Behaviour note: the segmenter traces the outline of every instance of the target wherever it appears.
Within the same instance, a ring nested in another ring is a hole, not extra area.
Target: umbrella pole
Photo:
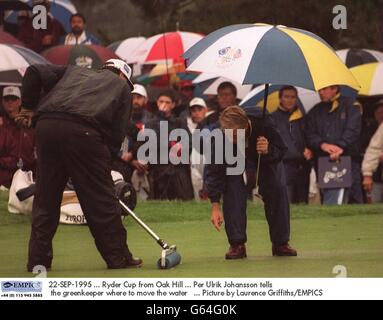
[[[262,119],[263,120],[262,123],[261,134],[264,134],[265,129],[264,131],[263,122],[265,121],[267,109],[267,104],[269,92],[269,86],[271,86],[267,83],[266,85],[265,83],[264,97],[264,101]],[[255,190],[256,188],[255,194],[257,197],[262,199],[262,197],[259,193],[259,179],[260,167],[261,159],[261,155],[259,152],[258,157],[258,159],[256,175],[256,181]]]
[[[269,92],[269,88],[270,84],[265,84],[264,97],[263,114],[263,115],[262,119],[265,120],[266,116],[267,109],[267,105]]]
[[[164,47],[165,55],[166,65],[167,75],[169,89],[170,87],[171,89],[170,80],[169,68],[168,61],[168,56],[167,52],[166,37],[165,39],[166,34],[164,31],[163,35]]]

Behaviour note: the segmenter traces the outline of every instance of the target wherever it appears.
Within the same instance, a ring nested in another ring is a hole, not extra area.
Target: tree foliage
[[[318,34],[336,47],[359,47],[382,48],[383,0],[368,0],[364,1],[356,0],[275,0],[270,1],[264,0],[193,0],[130,0],[133,4],[139,7],[144,18],[150,19],[154,30],[160,26],[168,30],[175,30],[177,23],[182,30],[201,32],[207,34],[219,28],[230,24],[260,22],[285,25],[305,29]],[[332,25],[334,17],[333,10],[334,6],[339,4],[347,7],[348,19],[348,30],[335,30]]]

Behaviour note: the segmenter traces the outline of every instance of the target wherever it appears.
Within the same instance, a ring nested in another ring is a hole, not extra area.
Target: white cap
[[[207,108],[207,106],[204,100],[201,98],[196,97],[191,100],[189,104],[190,108],[191,108],[195,106],[200,106],[206,108]]]
[[[148,98],[147,92],[144,86],[143,86],[139,84],[134,84],[134,88],[132,92],[130,93],[135,94],[137,94],[146,98]]]
[[[108,67],[112,67],[122,72],[126,78],[132,90],[133,90],[133,83],[131,82],[132,70],[126,62],[122,60],[118,59],[110,59],[104,64],[103,68]]]
[[[3,97],[10,96],[14,96],[20,99],[21,99],[21,92],[19,87],[11,86],[7,87],[6,86],[3,90]]]

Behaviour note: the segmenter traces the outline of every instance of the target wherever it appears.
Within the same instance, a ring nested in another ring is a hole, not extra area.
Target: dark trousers
[[[114,192],[113,182],[111,176],[111,165],[110,152],[99,133],[85,124],[59,119],[41,119],[37,124],[36,133],[37,155],[38,153],[36,192],[33,206],[31,235],[29,245],[29,255],[28,268],[38,265],[50,267],[53,256],[52,241],[59,223],[60,208],[64,189],[69,177],[71,177],[83,211],[97,248],[108,265],[115,266],[123,262],[126,257],[131,255],[126,243],[127,235],[121,220],[121,209]]]
[[[311,166],[307,161],[307,163],[291,162],[285,162],[284,165],[286,176],[287,187],[289,202],[293,204],[308,204]]]
[[[349,196],[348,203],[351,204],[362,204],[364,203],[362,186],[362,180],[361,165],[360,161],[352,159],[352,185],[349,191],[348,198]]]
[[[233,176],[226,176],[226,188],[223,197],[223,210],[225,225],[225,229],[230,245],[235,245],[247,243],[246,227],[247,229],[247,215],[246,211],[247,207],[247,195],[245,183],[242,175],[235,175]]]
[[[263,198],[266,218],[269,226],[269,231],[271,242],[278,246],[289,242],[290,234],[290,211],[284,171],[282,163],[265,166],[261,169],[260,182],[260,192]],[[246,187],[242,175],[237,176],[226,176],[226,187],[223,198],[223,211],[225,222],[225,228],[229,243],[232,245],[243,244],[247,241],[246,229],[247,225],[247,217],[246,213],[247,203],[247,196]]]
[[[150,176],[153,182],[153,191],[154,199],[159,200],[174,200],[189,201],[194,199],[194,192],[191,180],[191,175],[190,166],[186,165],[175,165],[169,164],[167,165],[152,165],[150,168]]]

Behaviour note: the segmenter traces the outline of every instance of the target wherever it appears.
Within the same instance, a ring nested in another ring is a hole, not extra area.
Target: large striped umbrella
[[[134,52],[131,58],[126,61],[129,63],[138,63],[143,64],[149,62],[153,63],[164,62],[178,62],[182,60],[182,56],[185,52],[187,50],[204,37],[201,35],[196,33],[176,31],[178,32],[172,32],[156,35],[145,40]]]
[[[42,54],[46,59],[52,63],[60,65],[75,65],[90,68],[97,69],[101,68],[104,63],[108,60],[113,58],[117,59],[119,58],[115,53],[108,49],[101,46],[93,45],[61,45],[49,49],[43,52]]]
[[[383,62],[379,63],[374,63],[366,64],[355,67],[351,69],[351,71],[359,82],[361,86],[359,93],[360,96],[378,96],[383,95]]]
[[[344,49],[342,50],[336,51],[336,52],[341,59],[347,66],[347,67],[352,68],[356,66],[370,63],[379,62],[383,62],[383,52],[378,51],[374,50],[362,49]]]
[[[45,64],[49,62],[44,58],[31,50],[21,46],[13,45],[0,44],[0,85],[19,85],[26,70],[30,65],[37,64]]]
[[[243,24],[225,27],[210,34],[196,44],[184,54],[189,70],[212,73],[229,78],[243,84],[277,84],[281,85],[288,84],[316,91],[331,85],[347,85],[358,90],[359,85],[351,73],[329,45],[322,39],[308,31],[280,26],[274,26],[262,24]]]
[[[50,9],[50,13],[55,19],[59,21],[67,32],[71,32],[70,18],[72,14],[77,12],[76,8],[73,3],[69,0],[49,0],[50,4],[51,4]],[[17,23],[17,12],[11,11],[5,18],[6,21],[12,23]],[[31,9],[33,4],[33,0],[18,0],[27,4]]]
[[[132,37],[121,41],[115,42],[108,46],[107,48],[112,51],[116,53],[116,55],[117,55],[126,61],[130,61],[134,52],[146,39],[145,37]]]

